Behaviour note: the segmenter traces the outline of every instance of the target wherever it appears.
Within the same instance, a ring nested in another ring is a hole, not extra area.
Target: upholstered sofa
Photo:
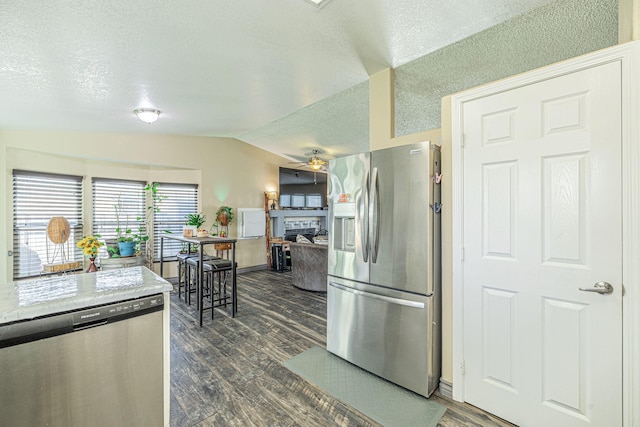
[[[293,285],[301,289],[319,292],[327,292],[327,271],[328,249],[326,244],[303,243],[291,242],[290,245],[292,276]]]

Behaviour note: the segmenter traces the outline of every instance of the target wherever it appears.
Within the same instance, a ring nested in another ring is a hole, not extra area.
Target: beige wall
[[[394,121],[395,116],[394,107],[394,74],[393,69],[388,68],[371,76],[369,83],[369,121],[370,149],[371,151],[387,147],[389,143],[394,137],[394,130],[395,126]]]
[[[0,131],[0,164],[4,172],[0,181],[5,197],[0,198],[0,225],[5,231],[0,243],[0,280],[12,281],[12,258],[7,255],[7,251],[12,250],[12,228],[11,177],[13,169],[20,169],[85,176],[84,197],[85,234],[91,233],[91,194],[90,183],[92,177],[103,177],[168,182],[199,183],[201,209],[208,217],[207,226],[211,225],[215,211],[223,204],[237,208],[263,208],[265,190],[277,190],[278,166],[285,164],[287,160],[235,139],[157,135],[113,134],[31,131],[5,131]],[[264,239],[239,240],[237,247],[237,256],[239,268],[266,264],[266,245]],[[237,237],[235,221],[229,228],[231,237]]]
[[[618,27],[618,31],[619,43],[623,43],[634,40],[640,40],[640,0],[619,0]]]
[[[441,122],[441,164],[443,175],[441,192],[442,204],[442,302],[442,380],[453,384],[453,268],[452,209],[452,154],[451,121],[452,117],[451,110],[451,95],[442,99]]]

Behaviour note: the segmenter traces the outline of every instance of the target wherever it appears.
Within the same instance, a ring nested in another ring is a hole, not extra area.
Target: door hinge
[[[464,376],[466,373],[465,365],[465,361],[462,361],[461,366],[461,374]]]
[[[461,261],[464,261],[465,257],[465,251],[464,246],[461,250]]]
[[[464,147],[464,134],[461,134],[460,141],[460,146],[463,147]]]

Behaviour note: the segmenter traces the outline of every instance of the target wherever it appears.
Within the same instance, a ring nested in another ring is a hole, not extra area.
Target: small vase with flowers
[[[96,272],[97,268],[95,264],[95,260],[98,255],[99,248],[103,246],[103,243],[97,239],[101,236],[86,236],[77,243],[77,247],[81,248],[84,254],[89,258],[90,264],[86,272]]]

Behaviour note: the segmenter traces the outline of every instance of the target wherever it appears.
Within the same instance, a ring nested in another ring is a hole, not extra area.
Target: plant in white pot
[[[196,213],[194,214],[189,214],[185,216],[186,224],[183,228],[183,235],[186,237],[197,237],[198,233],[202,226],[206,221],[206,216],[202,213]]]

